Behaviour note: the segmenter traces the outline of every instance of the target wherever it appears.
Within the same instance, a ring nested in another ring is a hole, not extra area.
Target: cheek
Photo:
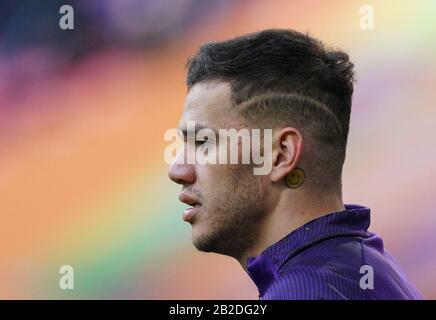
[[[223,165],[217,164],[215,165],[209,165],[199,166],[197,169],[197,181],[200,191],[203,196],[206,203],[209,202],[216,201],[216,199],[226,195],[234,189],[234,184],[237,183],[237,173],[236,166],[228,165]]]
[[[208,165],[201,165],[196,168],[197,178],[198,182],[203,188],[207,189],[212,186],[213,187],[218,187],[224,183],[231,175],[231,170],[229,170],[229,165],[210,164]]]

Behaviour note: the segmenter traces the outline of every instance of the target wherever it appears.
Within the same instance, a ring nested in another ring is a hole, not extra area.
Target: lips
[[[190,196],[185,193],[181,193],[179,196],[179,200],[184,203],[188,204],[190,207],[184,210],[183,215],[183,220],[187,222],[192,222],[195,215],[199,210],[201,206],[201,204],[198,200],[193,197]]]

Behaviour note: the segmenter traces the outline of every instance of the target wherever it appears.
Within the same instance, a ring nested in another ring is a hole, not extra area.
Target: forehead
[[[225,82],[205,82],[205,81],[196,84],[190,89],[186,98],[182,117],[180,121],[179,127],[182,128],[186,127],[186,121],[194,121],[205,126],[213,128],[226,128],[235,124],[237,112],[235,107],[232,102],[231,95],[231,89],[229,84]]]

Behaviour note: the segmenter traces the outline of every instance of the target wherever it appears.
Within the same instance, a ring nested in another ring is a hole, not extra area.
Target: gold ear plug
[[[288,174],[285,180],[288,187],[291,188],[297,188],[303,184],[305,178],[305,174],[303,170],[300,168],[296,168]]]

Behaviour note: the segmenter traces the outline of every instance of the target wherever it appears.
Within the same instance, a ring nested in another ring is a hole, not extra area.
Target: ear
[[[303,138],[300,132],[296,128],[290,127],[279,129],[274,136],[273,147],[274,145],[272,156],[272,167],[270,177],[273,182],[279,181],[287,176],[298,164],[300,160],[303,146]]]

